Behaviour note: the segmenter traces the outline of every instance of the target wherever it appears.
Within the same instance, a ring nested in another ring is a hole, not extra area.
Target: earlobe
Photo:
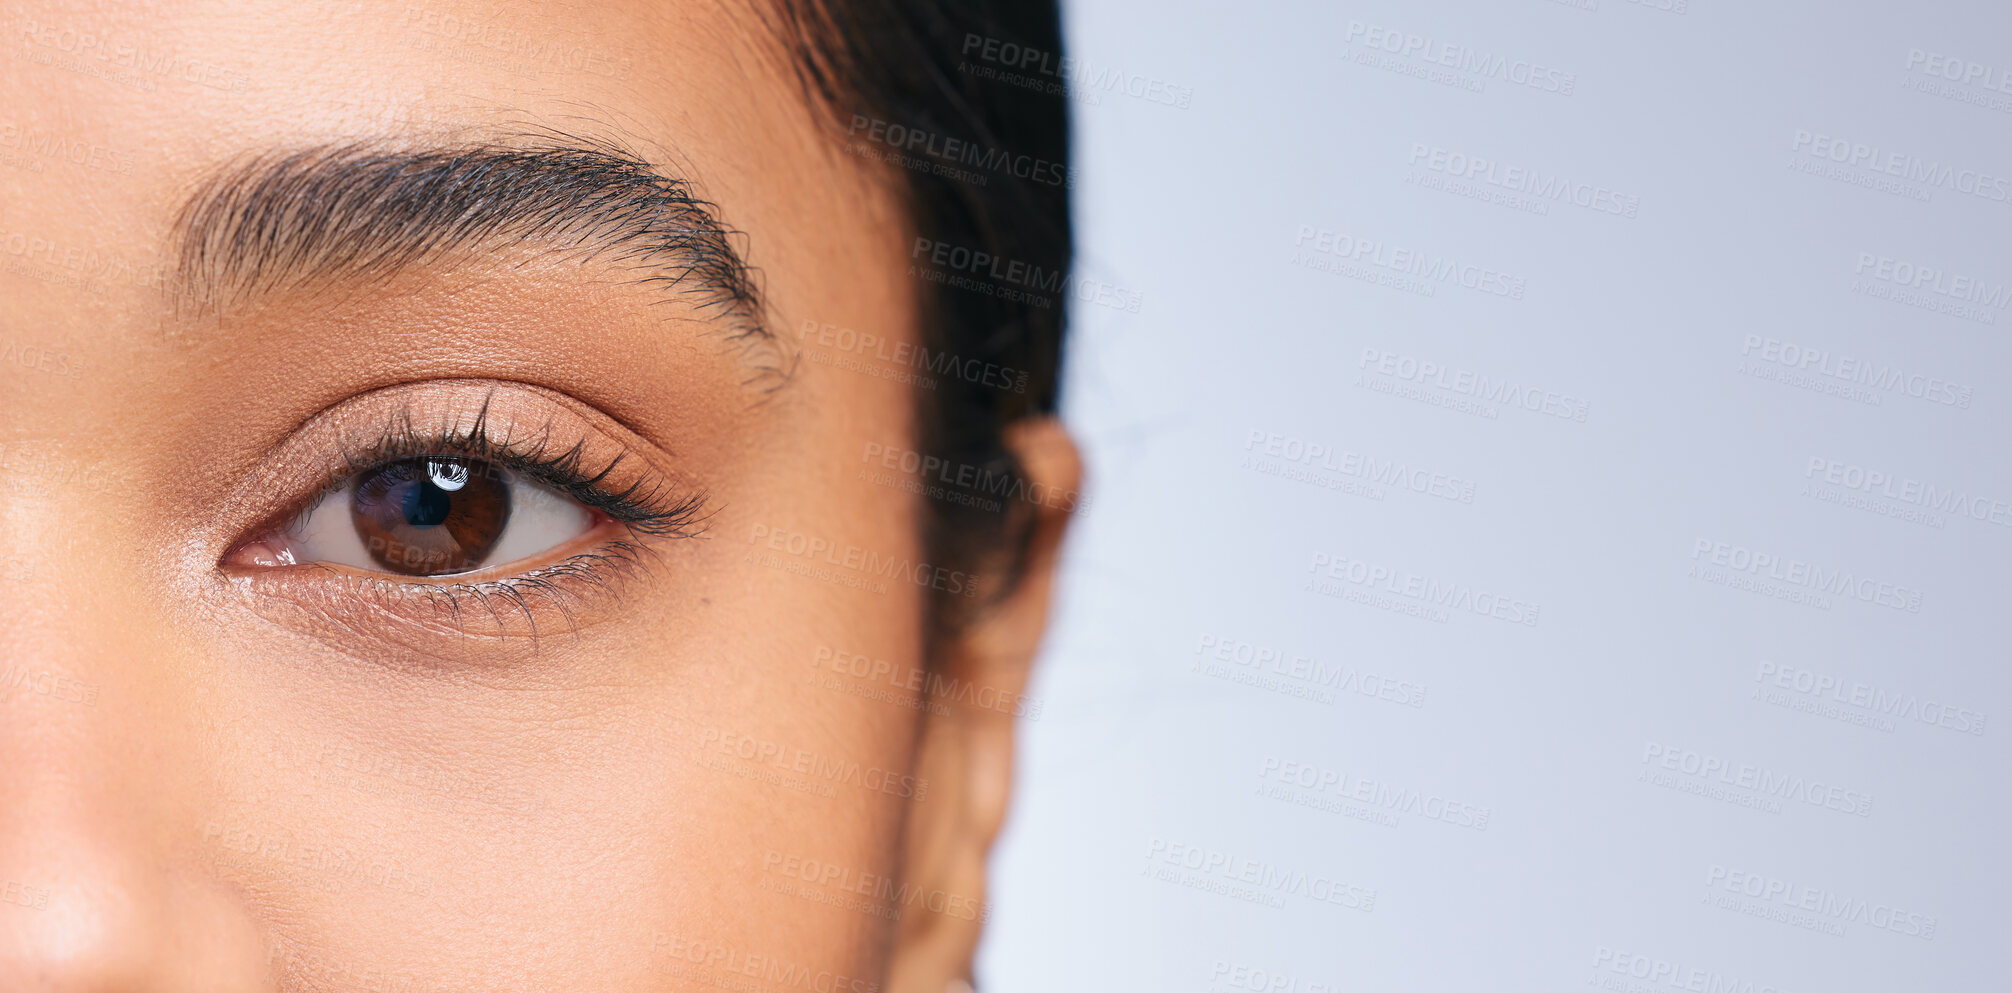
[[[936,661],[946,687],[970,689],[927,699],[917,758],[917,772],[932,782],[930,797],[911,811],[903,861],[903,883],[931,898],[905,907],[898,927],[887,983],[888,993],[941,993],[967,978],[984,922],[987,859],[1008,810],[1013,772],[1015,715],[1024,709],[1026,683],[1045,627],[1056,560],[1080,489],[1081,463],[1074,444],[1056,418],[1045,417],[1021,422],[1009,428],[1004,437],[1027,478],[1032,517],[1024,569],[1019,581],[945,644]],[[948,908],[941,913],[924,909],[924,905]]]

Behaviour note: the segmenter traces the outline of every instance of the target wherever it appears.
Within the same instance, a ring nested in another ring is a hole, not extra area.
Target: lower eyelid
[[[471,577],[410,578],[337,568],[260,570],[235,575],[233,583],[255,613],[282,628],[309,632],[360,661],[400,668],[470,665],[487,670],[507,658],[495,655],[497,649],[517,643],[534,658],[540,644],[555,635],[576,635],[615,617],[629,583],[646,580],[655,555],[647,545],[616,537],[593,548],[519,575],[470,581]]]

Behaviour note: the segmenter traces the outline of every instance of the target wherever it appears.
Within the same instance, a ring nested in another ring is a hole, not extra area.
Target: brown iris
[[[398,460],[358,475],[351,503],[351,518],[371,557],[389,570],[407,575],[426,576],[464,572],[478,567],[498,542],[512,509],[507,481],[490,462],[442,456]]]

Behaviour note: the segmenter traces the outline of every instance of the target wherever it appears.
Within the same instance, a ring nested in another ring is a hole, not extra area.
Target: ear
[[[1080,488],[1081,464],[1075,447],[1057,419],[1045,417],[1018,422],[1006,431],[1006,443],[1021,465],[1033,514],[1031,541],[1021,581],[957,635],[937,659],[939,693],[924,695],[925,714],[916,760],[917,775],[930,781],[928,798],[911,809],[903,857],[903,884],[924,896],[903,906],[890,961],[887,993],[939,993],[964,990],[987,911],[985,901],[987,859],[1006,814],[1011,791],[1016,714],[1026,710],[1025,687],[1045,627],[1057,554]]]

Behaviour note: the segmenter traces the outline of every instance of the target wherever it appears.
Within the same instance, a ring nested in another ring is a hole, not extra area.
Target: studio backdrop
[[[1992,3],[1726,3],[1719,0],[1353,0],[1335,5],[1069,4],[1067,61],[999,46],[970,51],[973,70],[1068,88],[1077,118],[1079,250],[1064,410],[1087,454],[1088,484],[1022,734],[1017,805],[999,853],[979,988],[1000,991],[1610,990],[1623,992],[1991,989],[2004,984],[2007,729],[2012,373],[2012,8]]]

